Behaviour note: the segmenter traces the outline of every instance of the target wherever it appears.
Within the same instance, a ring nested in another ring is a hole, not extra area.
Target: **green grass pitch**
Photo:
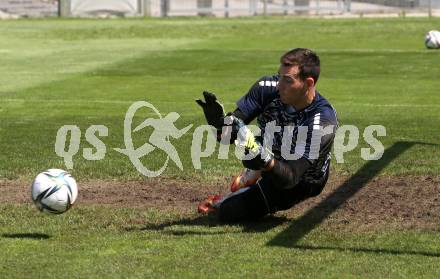
[[[319,54],[323,68],[317,89],[337,108],[340,125],[356,125],[360,131],[359,147],[344,155],[345,163],[332,163],[332,175],[350,176],[356,174],[369,176],[359,149],[368,146],[362,137],[363,130],[370,125],[384,125],[388,135],[379,138],[387,150],[398,144],[409,145],[375,173],[379,176],[404,177],[437,177],[440,171],[439,155],[440,115],[440,51],[424,49],[424,33],[440,26],[440,19],[335,19],[253,18],[249,19],[83,20],[30,20],[0,21],[0,180],[29,183],[38,172],[50,167],[65,168],[63,160],[54,153],[56,131],[63,125],[77,125],[83,132],[79,151],[73,158],[74,166],[72,174],[78,180],[150,181],[138,173],[126,156],[116,152],[112,148],[123,148],[123,121],[128,107],[135,101],[149,101],[164,115],[174,111],[179,113],[178,127],[205,124],[203,114],[194,101],[204,89],[216,92],[228,111],[234,109],[234,103],[259,77],[276,72],[280,55],[293,47],[309,47]],[[41,215],[32,205],[5,201],[0,207],[0,277],[127,277],[152,278],[213,277],[235,278],[242,276],[254,278],[339,277],[439,277],[440,240],[438,230],[421,228],[403,229],[384,228],[359,231],[349,231],[317,226],[291,247],[270,244],[276,239],[289,243],[289,237],[280,237],[291,223],[274,219],[268,223],[232,226],[216,225],[210,220],[194,221],[195,215],[176,210],[127,208],[79,204],[66,214],[59,216]],[[221,181],[238,171],[241,163],[231,155],[231,160],[218,160],[216,155],[202,159],[202,170],[194,169],[190,156],[192,132],[173,142],[179,152],[184,172],[171,162],[162,176],[169,179],[198,181],[196,187],[203,187],[203,181]],[[85,141],[84,134],[89,125],[106,125],[109,135],[101,138],[107,147],[105,158],[99,161],[86,161],[82,155],[83,148],[92,147]],[[144,163],[152,169],[160,167],[164,155],[157,151],[153,160],[144,159]],[[134,120],[139,123],[152,112],[143,111]],[[135,143],[141,145],[146,138],[136,137]],[[188,217],[193,222],[178,222]],[[169,221],[171,226],[160,226]]]

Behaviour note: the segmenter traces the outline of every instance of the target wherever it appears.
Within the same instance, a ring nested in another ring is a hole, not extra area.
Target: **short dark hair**
[[[320,60],[317,54],[312,51],[312,50],[304,48],[295,48],[285,53],[280,59],[281,63],[285,63],[286,61],[294,66],[297,65],[299,68],[299,77],[303,80],[309,77],[313,77],[315,84],[317,83],[320,73]]]

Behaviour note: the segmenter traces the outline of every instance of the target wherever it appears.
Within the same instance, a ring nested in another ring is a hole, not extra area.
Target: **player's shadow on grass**
[[[40,233],[17,233],[9,234],[7,233],[0,235],[4,238],[23,239],[28,239],[41,240],[48,239],[52,236],[46,234]]]
[[[278,246],[302,249],[320,249],[347,250],[361,252],[388,253],[393,254],[415,254],[422,255],[439,256],[440,253],[431,253],[420,251],[404,251],[381,249],[347,248],[331,247],[319,247],[303,246],[296,243],[318,226],[330,215],[335,211],[344,203],[353,196],[366,185],[370,180],[376,176],[388,165],[399,156],[415,144],[430,145],[436,145],[432,144],[419,142],[397,142],[387,149],[386,149],[381,159],[374,161],[369,161],[358,171],[325,199],[317,205],[309,210],[302,216],[294,221],[287,229],[283,231],[270,241],[267,245],[272,246]]]
[[[130,227],[125,229],[128,231],[134,231],[138,230],[145,231],[161,231],[164,233],[174,235],[201,235],[224,234],[228,234],[233,233],[229,230],[224,230],[226,225],[238,228],[238,233],[263,233],[275,228],[284,223],[290,222],[292,220],[285,217],[277,216],[267,216],[256,222],[251,222],[232,224],[227,224],[219,223],[217,219],[213,216],[206,216],[204,215],[191,218],[187,218],[161,223],[146,223],[142,228]]]

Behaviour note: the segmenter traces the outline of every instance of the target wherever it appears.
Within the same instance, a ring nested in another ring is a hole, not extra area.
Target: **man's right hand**
[[[252,159],[248,159],[242,160],[243,165],[248,169],[257,170],[261,170],[265,169],[269,166],[272,166],[273,154],[258,142],[252,132],[245,124],[242,120],[238,118],[233,115],[229,115],[224,119],[227,125],[231,126],[232,130],[231,134],[231,139],[236,140],[236,144],[240,147],[245,149],[245,154],[251,154]]]
[[[217,98],[214,93],[209,93],[211,92],[203,91],[204,101],[199,99],[195,101],[203,108],[204,114],[208,124],[214,126],[216,129],[221,131],[222,127],[224,124],[224,120],[225,114],[224,110],[223,105],[218,102]]]

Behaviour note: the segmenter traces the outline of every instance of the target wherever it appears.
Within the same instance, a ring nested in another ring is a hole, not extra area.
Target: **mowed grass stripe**
[[[174,49],[195,42],[195,40],[188,40],[163,38],[146,40],[139,39],[117,40],[105,40],[107,39],[95,40],[91,39],[78,42],[65,41],[57,39],[49,40],[39,40],[35,39],[27,40],[0,40],[0,49],[7,54],[3,58],[0,67],[0,96],[6,95],[10,92],[15,93],[22,90],[54,81],[66,79],[72,76],[110,66],[155,50]]]

